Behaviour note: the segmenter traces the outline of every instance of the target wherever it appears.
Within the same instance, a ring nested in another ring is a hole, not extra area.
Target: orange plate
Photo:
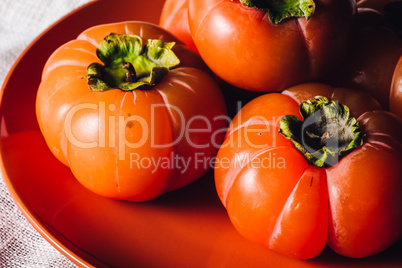
[[[373,266],[402,267],[402,243],[397,244],[383,253],[363,259],[350,259],[342,257],[327,249],[315,259],[307,261],[300,261],[287,258],[249,242],[238,234],[231,224],[215,192],[212,171],[197,182],[183,189],[166,194],[154,201],[143,203],[133,203],[109,199],[98,196],[83,188],[74,178],[70,171],[56,160],[49,151],[38,129],[34,111],[35,98],[43,66],[49,55],[60,45],[74,38],[86,28],[98,24],[128,20],[142,20],[157,23],[163,3],[162,0],[141,1],[137,0],[103,0],[93,2],[65,17],[36,39],[25,51],[13,67],[5,81],[1,94],[1,104],[0,143],[3,177],[15,201],[30,223],[54,246],[74,262],[84,267],[125,267],[129,266],[144,267],[332,267],[347,266],[360,267]]]

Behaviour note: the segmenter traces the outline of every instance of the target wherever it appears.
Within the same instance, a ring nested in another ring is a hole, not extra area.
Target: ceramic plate
[[[141,20],[157,23],[163,4],[162,0],[141,1],[137,0],[106,0],[92,2],[67,16],[51,27],[34,41],[21,56],[10,71],[1,91],[0,121],[0,142],[3,177],[12,196],[23,213],[40,234],[62,253],[82,267],[125,267],[129,266],[144,267],[342,267],[348,266],[359,267],[373,266],[402,267],[402,247],[401,243],[377,255],[362,259],[351,259],[339,256],[327,248],[317,257],[308,261],[300,261],[284,257],[262,247],[249,242],[237,233],[231,224],[215,192],[213,178],[211,172],[192,185],[177,191],[166,194],[152,202],[136,203],[109,199],[96,195],[82,187],[75,179],[68,168],[59,163],[49,151],[39,131],[35,116],[35,98],[43,67],[48,57],[58,46],[76,37],[81,32],[92,25],[129,20]]]

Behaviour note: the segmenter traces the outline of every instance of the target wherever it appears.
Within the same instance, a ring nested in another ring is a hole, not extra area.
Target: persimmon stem
[[[126,70],[125,82],[131,83],[135,81],[136,79],[136,74],[135,70],[133,66],[130,62],[126,62],[122,64],[122,68]]]
[[[143,46],[141,37],[134,35],[123,35],[111,33],[102,41],[97,49],[96,54],[103,64],[97,63],[90,64],[87,70],[88,85],[92,91],[104,91],[116,88],[126,91],[131,91],[137,89],[149,89],[161,81],[171,68],[175,67],[181,62],[172,50],[175,42],[164,42],[158,39],[151,39]]]
[[[293,115],[288,115],[283,117],[280,122],[280,128],[279,132],[292,142],[296,149],[312,164],[319,167],[331,166],[337,163],[341,158],[352,150],[363,144],[364,135],[361,131],[359,124],[355,118],[349,117],[350,113],[348,107],[335,101],[329,101],[324,97],[319,97],[303,102],[300,106],[300,112],[304,121]]]
[[[283,20],[287,18],[298,17],[305,17],[308,21],[313,14],[315,10],[315,5],[314,0],[239,0],[245,6],[267,11],[268,17],[273,24],[278,24]]]

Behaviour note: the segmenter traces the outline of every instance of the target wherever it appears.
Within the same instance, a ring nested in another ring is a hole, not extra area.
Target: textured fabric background
[[[53,23],[74,9],[91,0],[84,0],[1,0],[0,7],[0,86],[3,82],[5,77],[12,65],[27,45],[38,35]],[[24,217],[13,201],[5,185],[3,179],[0,179],[0,267],[27,267],[31,268],[40,267],[77,267],[60,253],[41,236],[37,232]]]

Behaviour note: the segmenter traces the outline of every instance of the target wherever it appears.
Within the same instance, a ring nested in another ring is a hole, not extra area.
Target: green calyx
[[[298,17],[305,17],[307,20],[311,18],[315,10],[315,4],[313,0],[239,0],[244,6],[251,7],[267,11],[270,21],[274,24],[278,24],[283,20],[287,18]]]
[[[103,91],[116,88],[126,91],[131,91],[137,89],[149,89],[159,82],[168,73],[170,69],[181,63],[172,50],[175,42],[166,42],[156,39],[149,40],[143,47],[141,38],[135,35],[121,35],[112,33],[105,38],[100,44],[96,52],[98,58],[102,61],[103,65],[99,63],[91,63],[87,69],[88,85],[92,91]]]
[[[298,117],[291,115],[284,116],[280,121],[280,128],[279,132],[286,138],[291,140],[297,150],[306,158],[309,163],[319,167],[327,167],[336,164],[341,158],[352,150],[362,145],[365,136],[361,131],[359,124],[356,119],[350,116],[349,108],[347,106],[340,104],[336,101],[329,101],[324,97],[319,96],[305,102],[300,105],[300,112],[303,118],[302,122]]]

